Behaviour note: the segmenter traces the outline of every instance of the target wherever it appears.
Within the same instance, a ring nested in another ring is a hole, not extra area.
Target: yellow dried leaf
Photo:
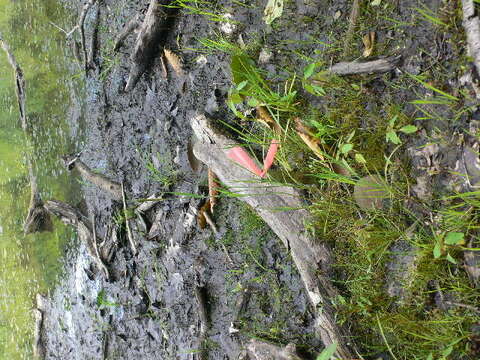
[[[363,57],[368,57],[372,55],[374,49],[376,33],[372,31],[364,35],[362,38],[364,46]]]
[[[257,109],[257,120],[259,121],[270,128],[275,134],[280,136],[282,134],[282,130],[278,123],[272,118],[268,110],[263,106],[257,106],[256,111]]]
[[[217,179],[217,178],[213,171],[209,168],[208,171],[208,182],[209,194],[210,210],[213,215],[214,206],[215,206],[217,202],[218,190],[219,185]]]
[[[176,54],[171,51],[167,49],[164,49],[164,54],[166,59],[168,63],[172,68],[178,77],[183,77],[184,75],[183,67],[181,59],[176,55]]]
[[[325,160],[322,151],[320,147],[320,140],[311,135],[311,133],[310,129],[303,124],[299,118],[295,118],[296,129],[297,133],[307,146],[314,152],[316,156],[322,160]]]
[[[210,201],[208,198],[207,200],[201,207],[198,212],[197,217],[197,221],[198,225],[202,230],[206,228],[207,223],[205,215],[209,210],[210,208]]]

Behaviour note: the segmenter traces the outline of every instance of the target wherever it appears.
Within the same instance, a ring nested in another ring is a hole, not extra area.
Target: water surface
[[[13,74],[4,53],[0,52],[0,294],[0,360],[31,359],[33,324],[32,310],[36,292],[46,293],[54,284],[62,267],[61,259],[66,243],[75,235],[56,220],[54,232],[23,236],[23,223],[27,212],[30,195],[28,172],[25,159],[29,155],[33,160],[43,199],[58,199],[74,204],[79,200],[79,184],[65,172],[59,160],[61,155],[78,149],[81,137],[79,133],[72,134],[68,123],[73,116],[75,122],[81,122],[81,112],[72,110],[72,98],[77,98],[81,90],[77,85],[81,76],[79,67],[72,63],[71,51],[66,43],[64,34],[52,25],[52,23],[67,29],[74,22],[71,18],[72,11],[67,11],[58,0],[0,0],[0,31],[9,44],[24,72],[27,82],[27,114],[32,131],[26,135],[21,128],[14,90]]]

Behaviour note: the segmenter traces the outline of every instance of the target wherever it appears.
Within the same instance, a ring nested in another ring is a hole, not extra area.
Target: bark
[[[172,0],[151,0],[149,7],[137,38],[134,50],[131,56],[132,65],[125,89],[126,93],[130,91],[135,87],[139,79],[150,65],[152,61],[159,53],[160,47],[165,41],[166,36],[173,23],[173,18],[178,10],[177,8],[173,8],[165,7],[172,3]]]
[[[475,4],[473,0],[462,0],[463,16],[463,26],[465,30],[467,38],[468,46],[468,50],[470,55],[473,59],[477,74],[480,74],[480,19],[477,12],[475,10]]]
[[[331,66],[329,69],[329,72],[339,75],[351,75],[358,74],[379,73],[383,73],[391,71],[395,69],[399,64],[402,56],[393,56],[391,57],[365,62],[341,62]]]
[[[350,342],[350,337],[345,329],[336,324],[334,310],[329,299],[334,297],[337,293],[327,277],[331,272],[332,257],[328,248],[320,240],[315,238],[305,230],[305,224],[310,217],[298,191],[290,187],[261,182],[259,178],[227,158],[228,149],[238,144],[224,136],[218,131],[213,128],[205,116],[197,115],[191,121],[192,127],[199,141],[194,147],[194,155],[215,172],[221,182],[230,188],[230,190],[240,195],[240,199],[251,205],[277,235],[291,253],[293,260],[297,267],[316,315],[316,328],[319,336],[326,346],[337,342],[337,355],[342,359],[353,358],[352,346]]]
[[[121,185],[117,182],[111,180],[104,175],[94,172],[84,163],[78,159],[78,156],[73,157],[69,156],[65,156],[63,159],[65,164],[69,170],[75,168],[79,173],[83,179],[97,186],[111,195],[113,199],[120,201],[122,200],[122,194]]]
[[[296,352],[295,345],[289,344],[283,348],[278,346],[256,340],[251,340],[247,346],[247,352],[251,360],[303,360],[304,358],[300,357]]]
[[[27,154],[27,165],[31,189],[31,198],[28,213],[24,223],[24,233],[27,234],[35,232],[52,231],[53,227],[50,216],[43,206],[43,202],[40,195],[37,184],[37,179],[35,175],[33,164],[31,158]],[[0,34],[0,44],[6,55],[11,66],[14,71],[15,89],[22,128],[27,136],[28,133],[28,121],[26,111],[26,84],[23,71],[17,62],[15,57],[8,44],[4,41],[1,32]],[[29,142],[28,136],[27,141]]]

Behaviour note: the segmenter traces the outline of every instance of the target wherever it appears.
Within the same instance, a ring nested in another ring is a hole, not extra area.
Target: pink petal
[[[242,147],[238,146],[232,148],[227,152],[227,156],[231,159],[235,161],[245,168],[258,176],[263,177],[262,172],[259,168],[255,162]]]
[[[274,161],[276,153],[277,153],[279,146],[279,141],[275,139],[272,139],[271,143],[268,150],[267,154],[264,160],[264,168],[260,176],[264,177],[272,165]]]

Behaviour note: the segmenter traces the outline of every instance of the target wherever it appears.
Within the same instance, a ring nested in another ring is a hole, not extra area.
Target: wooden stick
[[[401,60],[401,56],[394,56],[390,57],[366,62],[341,62],[334,65],[329,68],[329,72],[339,75],[353,75],[358,74],[379,73],[383,73],[388,72],[393,70],[397,67]]]
[[[122,197],[124,213],[128,239],[133,253],[135,255],[137,254],[137,250],[133,236],[131,230],[128,217],[127,212],[126,198],[124,188],[124,184],[122,181],[121,185]]]

